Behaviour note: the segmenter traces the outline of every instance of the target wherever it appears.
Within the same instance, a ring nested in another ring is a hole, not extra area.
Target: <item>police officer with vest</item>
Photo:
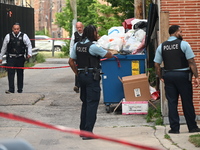
[[[170,36],[167,41],[164,42],[157,48],[154,60],[155,64],[156,72],[158,76],[165,84],[165,91],[166,97],[168,101],[169,118],[170,128],[171,128],[168,133],[176,134],[180,133],[180,125],[179,120],[180,122],[178,111],[177,109],[179,96],[180,96],[182,103],[183,110],[187,125],[188,129],[190,133],[196,132],[200,132],[200,128],[197,125],[196,120],[195,122],[196,116],[195,111],[193,103],[193,96],[192,77],[194,74],[194,86],[197,87],[199,86],[199,78],[196,64],[194,58],[195,56],[190,46],[187,42],[182,40],[182,31],[179,25],[173,25],[169,27],[169,32]],[[160,66],[163,61],[164,67],[161,72]]]
[[[15,23],[12,28],[12,33],[7,34],[4,39],[3,44],[1,51],[0,58],[0,63],[2,63],[2,59],[5,53],[7,52],[7,59],[6,57],[7,62],[7,66],[12,67],[24,67],[25,60],[25,56],[26,58],[30,58],[32,55],[32,47],[31,42],[27,35],[27,34],[20,32],[20,27],[19,23]],[[5,90],[7,94],[16,92],[15,91],[14,80],[15,74],[15,70],[17,73],[17,86],[18,90],[17,91],[18,93],[22,93],[23,91],[24,70],[22,69],[8,69],[8,74],[9,90]]]
[[[100,90],[101,92],[100,83],[100,79],[101,81],[100,74],[100,57],[112,58],[113,57],[112,53],[102,48],[97,44],[96,45],[97,37],[97,30],[95,26],[91,25],[90,25],[84,28],[82,39],[81,41],[76,43],[72,52],[71,53],[69,61],[70,66],[74,72],[78,77],[78,80],[80,84],[80,98],[82,102],[80,128],[80,130],[84,130],[86,131],[93,132],[94,125],[96,121],[96,116],[99,102],[100,98]],[[83,141],[84,140],[92,139],[93,138],[87,137],[82,137]]]
[[[84,27],[85,26],[81,23],[83,22],[77,22],[76,25],[76,30],[78,31],[74,32],[74,33],[71,38],[70,45],[70,55],[71,53],[71,52],[73,49],[74,44],[77,42],[81,41]],[[75,82],[74,91],[77,93],[79,93],[79,84],[77,78],[77,76],[75,76]]]

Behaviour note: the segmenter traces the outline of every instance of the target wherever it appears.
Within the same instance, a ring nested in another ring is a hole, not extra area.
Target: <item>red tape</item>
[[[44,123],[39,121],[34,120],[20,116],[16,115],[10,113],[0,112],[0,117],[1,117],[13,120],[24,122],[31,124],[32,124],[46,128],[47,128],[60,131],[83,136],[86,137],[90,137],[96,139],[101,139],[107,141],[109,141],[122,144],[125,145],[137,148],[145,150],[158,150],[160,149],[145,146],[132,143],[129,142],[124,140],[120,140],[113,138],[103,136],[94,134],[90,132],[74,129],[62,126],[57,126],[49,124]]]
[[[71,40],[71,38],[48,38],[46,39],[29,39],[32,40]]]
[[[119,68],[120,67],[121,67],[120,61],[119,60],[117,56],[113,56],[116,60]],[[101,59],[101,61],[104,61],[108,59],[109,58],[105,58]]]
[[[66,66],[52,67],[16,67],[4,66],[0,66],[0,68],[14,69],[54,69],[63,68],[67,68],[71,66]]]
[[[17,67],[5,66],[1,66],[0,64],[0,68],[15,69],[54,69],[63,68],[67,68],[71,66],[66,66],[52,67]],[[118,58],[119,57],[113,56],[116,60],[118,64],[118,67],[121,67],[120,62]],[[104,58],[102,59],[100,60],[102,61],[106,60],[109,58]]]

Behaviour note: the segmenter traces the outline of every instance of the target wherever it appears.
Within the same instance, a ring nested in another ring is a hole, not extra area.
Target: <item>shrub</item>
[[[70,49],[70,40],[67,40],[66,42],[66,46],[63,46],[62,48],[62,52],[64,52],[64,56],[69,56],[70,51],[69,53]]]
[[[45,62],[45,56],[43,54],[39,53],[38,53],[36,57],[36,61],[37,63],[41,63]]]

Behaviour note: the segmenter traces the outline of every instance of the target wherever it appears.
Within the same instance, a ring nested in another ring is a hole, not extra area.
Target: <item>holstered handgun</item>
[[[94,80],[100,80],[100,76],[101,72],[100,74],[100,69],[94,68],[93,70]]]
[[[88,67],[85,67],[84,70],[86,76],[88,73]]]

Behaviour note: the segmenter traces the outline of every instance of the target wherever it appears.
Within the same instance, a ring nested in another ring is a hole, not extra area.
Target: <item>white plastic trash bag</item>
[[[125,30],[123,26],[118,26],[120,27],[113,27],[108,30],[108,35],[121,33],[125,33]]]
[[[147,21],[146,19],[134,19],[131,21],[132,27],[132,29],[134,29],[134,25],[139,22],[142,21],[148,22]]]
[[[142,41],[144,38],[146,34],[146,32],[144,30],[140,29],[136,31],[134,35],[135,35],[137,41],[142,42]]]
[[[97,42],[99,45],[105,49],[108,49],[109,37],[107,35],[103,35]]]
[[[123,39],[116,37],[112,37],[114,38],[109,38],[110,43],[109,41],[108,45],[108,49],[110,49],[120,51],[122,49],[123,45]]]
[[[137,48],[141,43],[141,42],[137,40],[135,36],[131,36],[126,42],[123,46],[123,50],[132,52],[136,50]]]
[[[124,41],[124,33],[120,33],[116,34],[118,33],[114,33],[111,35],[104,35],[97,41],[100,46],[106,49],[110,49],[120,51],[122,49]]]

